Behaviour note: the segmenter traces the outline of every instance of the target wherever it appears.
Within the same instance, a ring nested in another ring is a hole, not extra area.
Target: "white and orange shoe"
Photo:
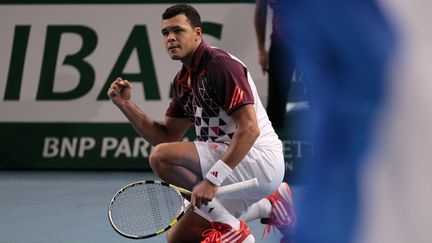
[[[255,239],[251,233],[249,227],[244,221],[240,220],[240,229],[234,231],[230,225],[218,222],[212,222],[212,228],[204,231],[202,235],[205,239],[200,243],[254,243]]]
[[[275,192],[267,197],[270,202],[272,206],[270,216],[270,218],[265,218],[261,219],[261,223],[266,224],[262,237],[269,233],[271,229],[275,227],[281,232],[284,237],[281,239],[281,243],[294,243],[294,238],[295,228],[297,223],[297,219],[295,214],[291,191],[289,186],[287,183],[283,182]]]

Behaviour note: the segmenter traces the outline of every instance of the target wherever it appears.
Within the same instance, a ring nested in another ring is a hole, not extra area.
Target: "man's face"
[[[188,21],[186,15],[181,14],[168,19],[162,20],[162,28],[161,32],[163,36],[165,47],[170,57],[174,60],[183,60],[193,53],[193,52],[199,44],[201,37],[201,31],[200,27],[193,28]]]

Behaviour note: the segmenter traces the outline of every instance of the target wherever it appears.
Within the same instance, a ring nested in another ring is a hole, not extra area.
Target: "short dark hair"
[[[180,14],[184,14],[193,28],[198,27],[202,27],[201,18],[197,10],[193,7],[189,5],[185,4],[176,4],[166,9],[164,13],[162,14],[162,18],[163,20],[171,18],[176,16]]]

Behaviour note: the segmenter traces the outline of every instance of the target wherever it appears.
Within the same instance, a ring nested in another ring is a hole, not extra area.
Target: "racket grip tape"
[[[258,187],[258,182],[256,178],[255,178],[248,180],[232,184],[224,186],[219,187],[217,194],[222,194],[239,191],[251,188]]]

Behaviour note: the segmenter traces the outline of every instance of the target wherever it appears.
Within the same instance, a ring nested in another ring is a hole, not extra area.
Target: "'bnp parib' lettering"
[[[60,139],[55,137],[46,137],[44,143],[42,156],[45,158],[52,158],[57,157],[61,158],[70,157],[76,157],[80,158],[84,157],[86,152],[94,148],[96,143],[95,139],[90,137],[83,137],[79,138],[75,137],[71,138],[64,137]]]
[[[124,158],[148,158],[151,145],[147,141],[140,137],[129,138],[125,137],[120,138],[114,137],[105,137],[98,139],[91,137],[45,137],[43,145],[42,156],[44,158],[83,158],[92,154],[102,158],[112,157],[117,158],[123,157]]]

